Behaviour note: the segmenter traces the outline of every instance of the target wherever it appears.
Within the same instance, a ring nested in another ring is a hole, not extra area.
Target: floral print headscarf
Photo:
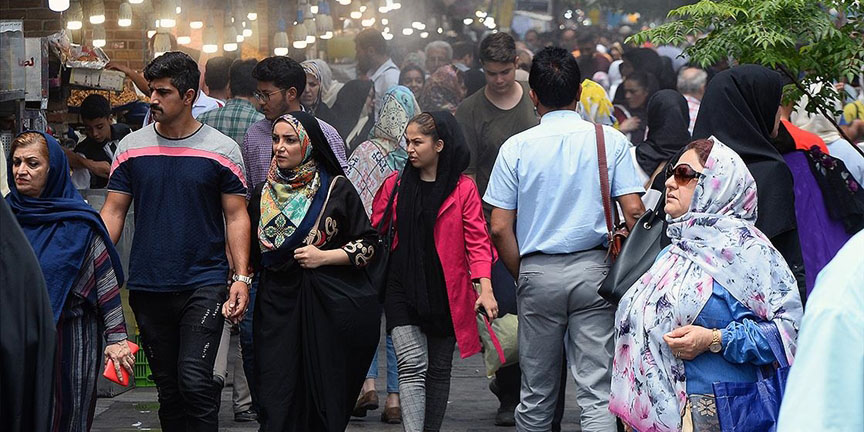
[[[443,65],[426,80],[425,84],[418,97],[418,101],[422,109],[427,112],[434,111],[448,111],[453,115],[465,96],[466,92],[462,75],[460,71],[453,65]]]
[[[763,320],[775,322],[791,365],[795,351],[798,328],[803,311],[795,278],[783,257],[754,225],[757,215],[757,191],[755,181],[741,158],[732,150],[712,136],[714,145],[705,165],[704,176],[697,184],[688,213],[674,219],[667,217],[668,225],[667,233],[673,243],[670,250],[655,262],[646,274],[635,283],[619,303],[615,319],[615,358],[613,363],[610,411],[641,432],[680,431],[686,396],[686,377],[683,362],[674,356],[662,337],[673,329],[692,324],[711,296],[714,280],[721,285],[740,302]]]
[[[316,161],[312,156],[312,142],[301,122],[289,113],[274,121],[274,126],[280,122],[287,122],[297,133],[303,154],[303,159],[297,167],[287,170],[280,170],[277,165],[275,156],[272,160],[266,181],[262,190],[260,208],[261,215],[258,230],[258,240],[262,252],[268,252],[285,246],[290,247],[297,242],[289,241],[294,235],[305,236],[305,233],[297,233],[298,229],[306,216],[317,192],[321,185],[321,178]]]

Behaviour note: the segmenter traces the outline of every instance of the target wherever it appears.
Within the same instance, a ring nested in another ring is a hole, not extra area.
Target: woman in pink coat
[[[396,173],[387,178],[374,199],[372,222],[378,227],[392,194],[396,193],[392,209],[396,231],[385,300],[387,330],[391,333],[397,356],[404,431],[439,431],[447,405],[454,345],[458,342],[462,357],[466,358],[481,351],[474,311],[485,310],[491,320],[497,316],[498,307],[492,291],[490,276],[495,254],[487,230],[480,199],[474,182],[462,173],[469,163],[470,156],[458,124],[450,112],[421,113],[409,122],[405,133],[409,162],[400,178]],[[471,280],[479,282],[481,289],[479,296],[474,291]]]

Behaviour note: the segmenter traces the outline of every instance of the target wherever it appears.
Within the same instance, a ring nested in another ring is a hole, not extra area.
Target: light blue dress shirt
[[[788,379],[780,411],[778,432],[859,432],[864,430],[864,254],[864,232],[859,232],[842,248],[831,262],[820,272],[811,295],[808,299],[798,338],[797,352]]]
[[[542,117],[539,125],[511,137],[500,148],[484,198],[488,204],[502,209],[517,210],[516,233],[521,257],[536,251],[547,254],[562,254],[592,249],[605,243],[607,231],[602,203],[594,126],[574,111],[559,110],[547,113]],[[629,150],[630,144],[623,134],[608,126],[603,126],[612,198],[645,191],[635,171]]]

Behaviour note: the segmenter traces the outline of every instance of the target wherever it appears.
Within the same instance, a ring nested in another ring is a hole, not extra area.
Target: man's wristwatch
[[[251,286],[252,282],[252,277],[238,274],[235,273],[231,279],[235,282],[241,282],[247,285],[247,286]]]
[[[715,353],[719,353],[722,349],[722,335],[721,331],[715,328],[716,329],[712,329],[712,341],[709,347],[710,352]]]

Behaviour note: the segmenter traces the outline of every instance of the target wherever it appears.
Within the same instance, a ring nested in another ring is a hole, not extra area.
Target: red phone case
[[[124,386],[128,386],[130,380],[129,378],[129,374],[124,368],[120,368],[123,381],[120,381],[117,376],[115,366],[112,360],[109,359],[104,370],[103,375],[106,378],[116,383]],[[132,342],[127,340],[127,343],[132,354],[135,355],[139,349],[138,345]]]

